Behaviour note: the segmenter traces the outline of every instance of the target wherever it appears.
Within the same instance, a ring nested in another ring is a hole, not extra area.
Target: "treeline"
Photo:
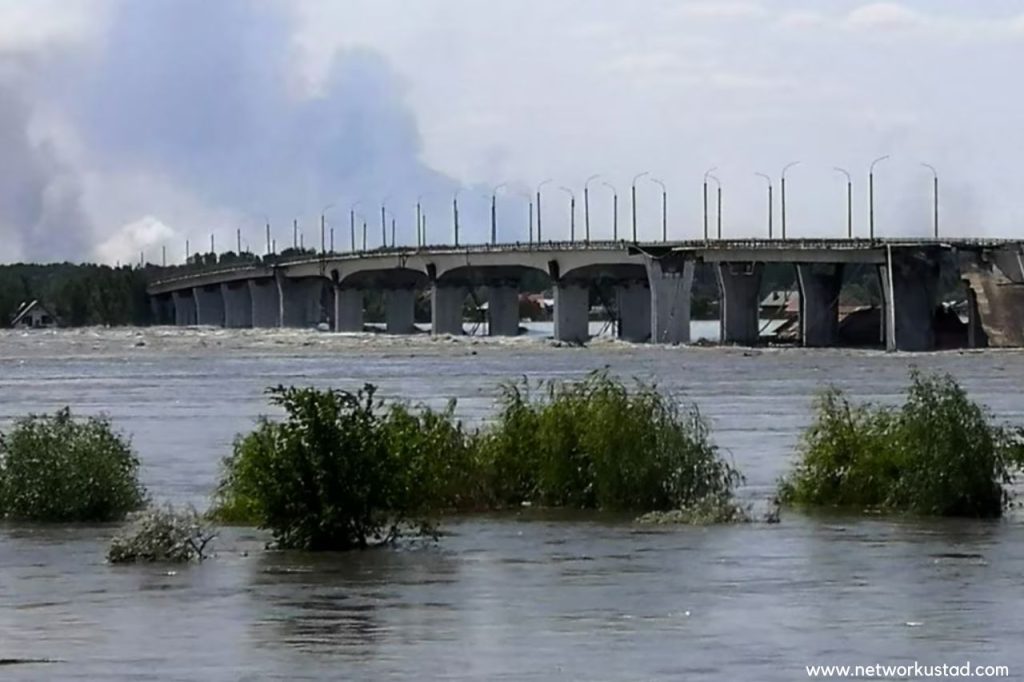
[[[145,325],[151,322],[151,312],[146,290],[148,275],[146,268],[124,266],[112,267],[103,265],[62,263],[45,265],[29,264],[0,265],[0,326],[6,326],[12,319],[21,303],[37,300],[65,326],[110,325]]]

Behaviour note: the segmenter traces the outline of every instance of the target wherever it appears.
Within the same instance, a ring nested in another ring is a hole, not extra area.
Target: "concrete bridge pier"
[[[488,336],[517,336],[519,332],[519,304],[518,289],[515,285],[504,283],[488,285]]]
[[[223,300],[224,316],[224,327],[229,328],[249,328],[253,327],[252,318],[253,306],[248,281],[221,283],[221,292]]]
[[[895,250],[890,247],[887,251],[886,263],[879,268],[883,300],[882,323],[887,351],[919,352],[932,350],[935,346],[934,316],[940,269],[939,259],[933,254],[920,250]]]
[[[280,311],[280,296],[276,282],[271,279],[253,279],[248,281],[249,292],[252,309],[251,316],[251,327],[256,328],[277,328],[281,326]]]
[[[411,288],[401,288],[399,289],[390,289],[386,292],[385,311],[386,333],[391,334],[408,334],[415,331],[415,302],[416,290]]]
[[[800,295],[800,328],[802,345],[806,347],[832,347],[839,344],[839,299],[843,277],[843,264],[807,263],[797,265],[797,276]]]
[[[616,285],[616,305],[619,319],[618,332],[618,337],[623,340],[640,343],[650,339],[652,332],[652,294],[647,282],[635,281],[627,281]]]
[[[554,291],[554,336],[556,340],[571,343],[584,343],[589,340],[589,288],[585,285],[575,282],[557,282]]]
[[[175,323],[175,310],[174,306],[173,295],[169,294],[152,296],[151,295],[150,300],[153,324],[157,325],[171,325]]]
[[[431,289],[431,334],[436,335],[460,335],[464,334],[463,319],[463,310],[467,293],[467,288],[459,285],[443,285],[435,282]]]
[[[196,319],[198,325],[223,327],[225,322],[225,312],[224,301],[220,284],[202,287],[197,287],[193,289],[196,307]]]
[[[759,309],[760,305],[760,290],[764,267],[763,263],[720,262],[717,269],[721,297],[720,302],[721,340],[723,344],[754,345],[758,343],[760,335]]]
[[[173,291],[173,299],[175,311],[175,326],[193,326],[197,324],[197,314],[195,298],[192,289]]]
[[[320,278],[291,279],[280,274],[276,278],[279,298],[281,326],[291,328],[311,328],[323,320],[322,303],[324,280]]]
[[[653,343],[670,344],[680,344],[689,343],[691,339],[691,293],[695,267],[692,260],[671,261],[646,258],[646,265],[650,295],[650,338]]]
[[[339,332],[362,332],[364,328],[364,292],[360,289],[334,287],[334,331]]]

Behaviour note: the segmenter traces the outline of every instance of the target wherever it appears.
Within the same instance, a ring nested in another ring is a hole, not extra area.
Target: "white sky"
[[[866,173],[871,159],[889,153],[877,176],[877,224],[880,235],[928,235],[931,229],[930,176],[922,160],[940,168],[944,234],[1018,236],[1024,227],[1021,114],[1024,97],[1015,82],[1024,67],[1024,0],[906,0],[900,3],[871,3],[852,0],[515,0],[298,0],[293,65],[295,78],[315,92],[334,52],[360,46],[382,53],[406,82],[408,103],[418,120],[426,164],[463,182],[531,187],[548,177],[581,191],[584,178],[601,172],[622,194],[621,226],[627,223],[629,178],[647,170],[669,184],[671,237],[696,238],[701,232],[701,182],[704,171],[715,165],[724,186],[726,236],[765,234],[765,188],[756,171],[776,176],[787,162],[803,162],[788,174],[790,236],[842,236],[845,231],[845,184],[832,166],[848,167],[855,179],[855,231],[866,233]],[[159,169],[95,168],[76,146],[75,130],[59,111],[39,111],[39,137],[56,140],[82,172],[88,210],[96,223],[97,257],[122,260],[163,240],[190,236],[199,243],[212,216],[246,216],[246,207],[204,205],[183,183],[162,178]],[[39,44],[101,41],[108,3],[41,0],[0,0],[0,53],[29,52]],[[660,235],[656,185],[640,183],[641,238]],[[550,237],[567,236],[564,197],[555,189],[544,205]],[[609,236],[610,204],[604,186],[593,188],[594,237]],[[296,213],[316,212],[320,207],[296,206]]]

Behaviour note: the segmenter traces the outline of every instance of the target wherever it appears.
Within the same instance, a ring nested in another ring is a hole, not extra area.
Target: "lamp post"
[[[638,234],[637,229],[637,207],[636,184],[639,179],[649,175],[649,171],[645,171],[634,176],[631,183],[631,205],[632,227],[632,238],[634,243],[636,243]]]
[[[358,201],[350,205],[350,228],[351,252],[356,253],[356,213],[355,209],[362,203]]]
[[[874,170],[877,164],[890,158],[889,154],[876,159],[870,164],[869,171],[869,236],[872,242],[875,238],[874,197]]]
[[[773,199],[773,182],[771,177],[764,173],[757,172],[756,175],[765,179],[767,183],[768,191],[768,239],[773,240],[773,214],[774,210]]]
[[[589,244],[591,235],[590,226],[590,215],[589,192],[589,183],[601,177],[598,173],[587,178],[584,184],[585,233],[585,242]]]
[[[492,189],[491,198],[491,245],[497,245],[497,222],[496,203],[497,193],[502,189],[507,186],[507,183],[501,183]]]
[[[663,181],[657,178],[651,177],[651,181],[661,187],[662,191],[661,201],[662,205],[662,230],[663,242],[667,242],[667,186]]]
[[[528,191],[522,191],[518,194],[527,201],[528,209],[529,239],[528,244],[532,246],[534,233],[534,210],[533,195]]]
[[[453,193],[453,222],[454,242],[454,246],[458,247],[459,243],[459,220],[458,197],[462,188],[460,187]]]
[[[417,240],[417,246],[421,248],[424,244],[423,239],[423,225],[422,202],[422,196],[418,196],[416,204],[416,218]]]
[[[321,212],[321,254],[326,254],[326,214],[328,210],[332,208],[335,204],[331,203],[324,207]],[[332,249],[333,251],[333,244]]]
[[[539,245],[542,241],[542,214],[541,189],[546,185],[554,181],[552,179],[548,179],[538,184],[536,191],[536,205],[537,227],[537,242]]]
[[[560,189],[568,194],[570,198],[570,241],[572,244],[575,240],[575,221],[576,197],[573,190],[565,186],[561,186]]]
[[[389,197],[385,197],[381,202],[381,212],[382,244],[382,249],[387,247],[387,219],[386,203]]]
[[[709,240],[708,207],[708,182],[712,175],[717,169],[717,167],[713,167],[705,171],[703,183],[703,219],[704,237],[705,241]]]
[[[800,161],[795,161],[788,164],[782,169],[781,176],[781,236],[784,241],[787,237],[786,184],[786,172],[794,166],[799,165]]]
[[[613,240],[618,242],[618,216],[619,212],[618,208],[619,198],[617,188],[609,182],[603,181],[601,183],[613,192]]]
[[[853,239],[853,211],[852,207],[853,183],[851,174],[846,169],[839,167],[834,167],[835,171],[845,176],[847,181],[847,231],[848,239]]]
[[[927,163],[922,162],[921,165],[930,170],[933,176],[933,232],[935,240],[939,238],[939,180],[938,173],[935,167]]]
[[[722,240],[722,195],[723,197],[721,181],[713,174],[708,176],[708,178],[716,183],[717,189],[716,215],[717,231],[717,239]]]

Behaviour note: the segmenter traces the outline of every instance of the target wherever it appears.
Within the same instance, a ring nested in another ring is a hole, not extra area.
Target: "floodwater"
[[[993,522],[819,517],[788,513],[778,525],[654,529],[599,515],[547,515],[527,513],[451,520],[440,542],[354,554],[317,556],[263,550],[266,537],[255,531],[226,530],[215,542],[217,557],[199,566],[110,567],[104,563],[105,546],[116,528],[0,526],[0,658],[52,661],[0,667],[0,679],[117,680],[359,679],[428,680],[807,680],[804,666],[826,664],[1007,665],[1014,679],[1024,677],[1024,515]],[[347,387],[376,382],[384,395],[439,405],[455,396],[462,416],[473,423],[489,416],[498,383],[507,379],[576,377],[595,369],[650,379],[699,406],[713,422],[716,441],[748,476],[742,495],[761,504],[790,463],[814,393],[830,381],[865,399],[896,400],[911,365],[952,372],[1001,418],[1024,423],[1024,352],[979,352],[908,355],[871,352],[648,347],[601,339],[587,348],[563,348],[535,336],[511,340],[406,338],[297,332],[152,329],[0,333],[0,429],[18,415],[70,405],[80,413],[107,413],[132,437],[144,463],[143,476],[154,499],[205,506],[231,439],[267,410],[262,390],[278,383]]]

